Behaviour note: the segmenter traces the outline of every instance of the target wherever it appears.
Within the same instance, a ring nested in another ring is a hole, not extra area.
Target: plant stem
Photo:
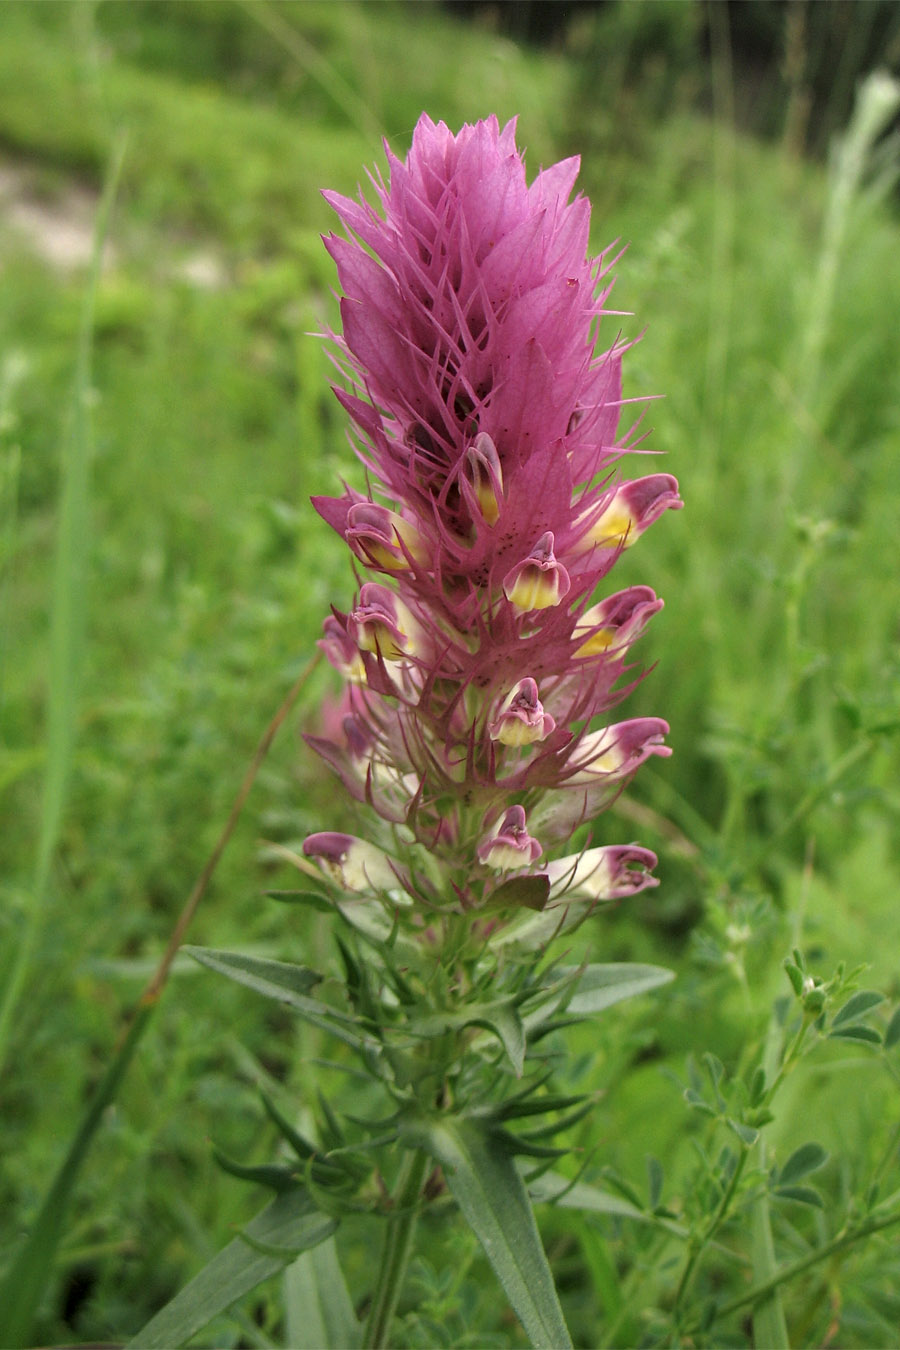
[[[767,1297],[777,1288],[813,1267],[831,1255],[846,1248],[867,1237],[900,1223],[900,1212],[894,1212],[883,1216],[874,1214],[857,1225],[845,1228],[832,1239],[805,1256],[783,1267],[769,1278],[716,1310],[716,1322],[749,1305],[754,1305]],[[687,1334],[697,1330],[696,1326],[687,1328]]]
[[[752,1249],[754,1274],[761,1284],[771,1281],[777,1273],[768,1191],[762,1190],[753,1203],[751,1210]],[[785,1350],[790,1344],[779,1289],[776,1285],[752,1307],[752,1318],[754,1345],[769,1347],[773,1350]],[[766,1148],[764,1140],[761,1136],[756,1146],[758,1163],[762,1171],[766,1170]]]
[[[673,1318],[677,1321],[682,1302],[690,1288],[695,1274],[698,1262],[726,1217],[747,1160],[749,1149],[745,1146],[737,1161],[731,1177],[723,1192],[718,1205],[701,1236],[690,1243],[687,1259],[675,1295],[673,1309]]]
[[[382,1258],[366,1329],[364,1344],[365,1350],[380,1350],[388,1345],[388,1335],[408,1265],[419,1207],[418,1202],[430,1163],[429,1155],[421,1150],[415,1149],[408,1152],[403,1160],[397,1182],[394,1201],[395,1211],[389,1222]]]

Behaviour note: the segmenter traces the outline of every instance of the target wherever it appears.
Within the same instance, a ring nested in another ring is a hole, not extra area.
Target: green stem
[[[724,1305],[716,1311],[716,1321],[720,1320],[744,1308],[758,1303],[772,1294],[774,1290],[836,1253],[873,1234],[900,1223],[900,1211],[877,1218],[873,1216],[854,1227],[846,1228],[827,1243],[794,1262],[784,1266],[768,1279],[756,1285],[744,1294]],[[689,1334],[698,1328],[694,1326],[687,1329]]]
[[[417,1149],[408,1152],[403,1161],[397,1181],[394,1201],[395,1211],[389,1222],[382,1258],[366,1329],[364,1344],[365,1350],[380,1350],[388,1345],[388,1336],[408,1265],[419,1208],[419,1198],[431,1163],[428,1154]]]
[[[773,1279],[777,1271],[768,1192],[763,1189],[753,1203],[751,1210],[751,1223],[753,1266],[754,1273],[762,1284]],[[778,1287],[774,1285],[770,1292],[754,1304],[752,1312],[753,1338],[755,1346],[765,1346],[772,1350],[786,1350],[790,1345],[784,1312]],[[766,1167],[766,1148],[764,1140],[761,1136],[756,1147],[759,1166],[764,1172]]]
[[[718,1205],[701,1237],[690,1244],[687,1260],[675,1296],[673,1310],[673,1317],[677,1323],[679,1312],[684,1298],[691,1286],[699,1260],[727,1215],[745,1166],[749,1152],[748,1148],[744,1147]]]

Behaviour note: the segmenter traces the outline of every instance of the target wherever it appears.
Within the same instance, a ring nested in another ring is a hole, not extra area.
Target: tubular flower
[[[323,636],[317,644],[333,667],[347,679],[358,683],[365,681],[365,668],[359,648],[347,632],[347,617],[336,613],[327,617],[323,625]]]
[[[493,831],[477,848],[478,859],[496,870],[519,869],[535,861],[542,853],[541,844],[527,833],[525,812],[522,806],[516,804],[507,811]]]
[[[323,832],[306,837],[303,847],[303,855],[314,860],[328,877],[347,891],[356,892],[395,888],[398,884],[400,872],[385,854],[368,842],[350,835],[333,832]]]
[[[538,696],[538,687],[533,679],[527,677],[517,683],[502,702],[496,716],[487,728],[491,738],[510,746],[525,746],[544,739],[555,729],[554,719],[544,712],[543,706]]]
[[[388,175],[373,177],[377,203],[326,193],[346,233],[325,238],[340,282],[342,333],[332,335],[346,386],[335,392],[351,421],[369,487],[366,496],[348,486],[340,497],[313,499],[319,514],[344,538],[364,576],[348,616],[333,611],[320,644],[350,685],[340,734],[309,739],[352,792],[396,828],[409,855],[393,877],[412,876],[417,847],[447,870],[446,904],[467,911],[487,901],[492,889],[479,865],[546,876],[558,904],[624,895],[651,883],[652,855],[631,845],[541,864],[542,846],[527,832],[526,807],[546,843],[601,810],[649,755],[664,754],[665,721],[648,717],[606,726],[604,716],[629,690],[618,686],[628,650],[663,604],[647,585],[605,594],[605,579],[617,560],[667,509],[681,507],[675,479],[665,473],[624,480],[620,471],[637,423],[621,428],[623,342],[596,345],[611,286],[612,251],[588,255],[590,204],[572,191],[580,164],[574,157],[541,171],[529,186],[512,121],[501,129],[495,117],[452,131],[422,115],[405,161],[387,149]],[[318,843],[312,855],[329,862]]]
[[[389,571],[402,570],[414,564],[422,564],[426,557],[424,544],[415,527],[387,508],[365,501],[356,503],[348,509],[346,538],[353,552],[364,562],[378,569]]]
[[[631,895],[658,883],[650,873],[657,860],[652,851],[631,845],[587,849],[583,854],[554,860],[547,864],[545,870],[551,883],[549,908],[561,898],[583,900],[595,902],[608,901]]]
[[[558,563],[554,553],[554,533],[547,531],[534,546],[528,557],[513,568],[504,580],[503,585],[504,594],[516,608],[526,612],[556,606],[568,594],[570,583],[568,572]]]
[[[670,475],[658,474],[619,485],[598,512],[589,509],[579,518],[586,528],[578,544],[579,551],[596,548],[613,548],[618,549],[630,547],[648,527],[669,507],[681,504],[678,496],[676,480]]]
[[[360,651],[376,653],[386,661],[399,661],[415,652],[415,620],[407,607],[395,593],[376,583],[367,583],[361,588],[358,605],[349,617],[348,631],[356,640]]]

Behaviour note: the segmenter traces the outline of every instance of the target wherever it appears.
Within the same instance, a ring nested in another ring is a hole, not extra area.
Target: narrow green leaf
[[[345,1350],[357,1350],[361,1343],[361,1331],[340,1265],[334,1238],[327,1239],[302,1255],[285,1270],[284,1277],[287,1343],[294,1350],[321,1350],[325,1346]]]
[[[558,1300],[551,1270],[543,1249],[526,1189],[511,1157],[497,1137],[481,1122],[450,1117],[441,1119],[416,1118],[405,1122],[409,1141],[423,1148],[442,1164],[449,1187],[462,1212],[479,1239],[496,1274],[534,1347],[562,1350],[572,1344]]]
[[[697,1092],[691,1088],[684,1089],[684,1099],[691,1107],[708,1115],[713,1116],[717,1114],[716,1110]]]
[[[435,1037],[449,1031],[471,1026],[480,1027],[497,1036],[509,1057],[517,1076],[521,1076],[526,1048],[525,1029],[512,998],[484,1004],[474,1004],[454,1012],[438,1013],[412,1020],[407,1027],[413,1036]]]
[[[223,1171],[240,1179],[264,1186],[277,1192],[281,1192],[294,1188],[297,1183],[297,1173],[289,1168],[273,1164],[253,1165],[246,1165],[236,1162],[217,1150],[213,1150],[213,1157],[218,1165]]]
[[[796,964],[785,958],[784,967],[786,972],[791,982],[794,993],[798,998],[802,995],[803,982],[804,978],[802,969]]]
[[[336,1230],[337,1222],[314,1209],[308,1194],[299,1187],[279,1196],[246,1227],[246,1241],[241,1234],[230,1243],[129,1342],[129,1350],[163,1350],[182,1345],[210,1322],[265,1280],[278,1273],[300,1253],[322,1242]]]
[[[492,1108],[490,1113],[493,1119],[503,1121],[540,1115],[553,1111],[564,1110],[574,1106],[579,1106],[587,1100],[586,1094],[568,1095],[548,1095],[542,1096],[525,1096],[509,1099],[496,1108]]]
[[[567,1011],[576,1014],[587,1014],[599,1012],[621,1001],[645,993],[670,982],[674,979],[674,972],[657,966],[632,963],[588,964],[578,981],[576,992],[567,1004]],[[574,974],[574,968],[560,970],[560,974]]]
[[[789,1186],[822,1167],[827,1162],[829,1154],[816,1142],[810,1142],[800,1147],[792,1153],[780,1171],[778,1178],[778,1187]]]
[[[306,995],[321,982],[322,976],[308,968],[240,952],[227,952],[187,945],[182,950],[198,961],[253,989],[257,986],[250,981],[258,981],[268,986],[263,992],[288,1002],[291,996]]]
[[[622,1311],[625,1299],[620,1274],[613,1256],[603,1235],[597,1226],[580,1216],[574,1216],[571,1223],[580,1245],[582,1254],[590,1277],[590,1284],[599,1302],[606,1324],[610,1325]],[[628,1343],[624,1338],[628,1333],[623,1328],[623,1343]]]
[[[514,1007],[507,1005],[501,1005],[493,1010],[490,1015],[471,1019],[471,1024],[479,1026],[496,1035],[505,1049],[517,1077],[521,1077],[524,1067],[526,1044],[525,1030],[521,1019]]]
[[[557,1118],[541,1126],[527,1130],[523,1137],[530,1141],[552,1137],[571,1128],[595,1110],[596,1103],[594,1097],[585,1097],[582,1102],[566,1115]]]
[[[125,153],[125,137],[120,133],[116,139],[95,224],[90,271],[82,302],[72,396],[63,446],[51,600],[46,727],[46,761],[33,880],[21,935],[7,967],[0,997],[0,1073],[6,1062],[12,1042],[14,1018],[32,969],[49,897],[52,864],[64,817],[78,721],[78,702],[85,644],[90,524],[90,487],[93,447],[91,416],[95,309],[105,243]]]
[[[563,1208],[589,1213],[603,1214],[657,1225],[664,1228],[673,1235],[682,1238],[688,1237],[687,1230],[675,1221],[652,1213],[626,1198],[601,1189],[593,1185],[577,1181],[573,1183],[558,1173],[547,1172],[536,1178],[529,1178],[526,1183],[530,1196],[537,1202],[551,1203]]]
[[[725,1122],[728,1126],[737,1136],[745,1146],[750,1147],[756,1142],[759,1136],[758,1130],[734,1119],[730,1118]]]
[[[757,1106],[762,1100],[765,1094],[766,1086],[766,1074],[763,1066],[759,1065],[754,1071],[750,1085],[749,1094],[750,1106]]]
[[[595,1186],[580,1182],[572,1184],[566,1177],[550,1172],[528,1182],[528,1190],[533,1200],[542,1203],[553,1203],[566,1208],[644,1221],[649,1217],[644,1210],[627,1200]]]
[[[646,1160],[648,1179],[648,1203],[651,1211],[656,1210],[660,1203],[664,1180],[664,1170],[660,1161],[654,1155],[648,1155]]]
[[[357,1049],[380,1049],[378,1042],[358,1029],[354,1019],[306,995],[322,979],[316,973],[303,967],[237,952],[227,952],[189,946],[182,949],[202,964],[265,996],[286,1004],[297,1012],[307,1021]]]
[[[891,1049],[900,1039],[900,1007],[898,1007],[890,1019],[884,1039],[884,1044],[886,1048]]]
[[[819,1208],[824,1210],[824,1201],[820,1193],[812,1187],[791,1185],[783,1187],[779,1185],[775,1191],[776,1198],[787,1199]]]
[[[307,1139],[288,1122],[265,1092],[259,1092],[266,1113],[278,1129],[282,1136],[290,1145],[301,1160],[305,1161],[315,1156],[318,1151]]]
[[[832,1029],[835,1029],[860,1018],[886,1000],[884,996],[876,991],[869,991],[861,990],[854,994],[835,1016],[832,1023]]]
[[[838,1028],[831,1030],[829,1034],[830,1038],[848,1039],[875,1045],[881,1045],[882,1039],[880,1032],[872,1028],[862,1025],[843,1025]]]
[[[534,1140],[528,1135],[517,1135],[504,1129],[500,1129],[494,1132],[498,1142],[506,1153],[512,1156],[528,1157],[540,1160],[554,1160],[562,1158],[570,1151],[566,1148],[543,1144]]]
[[[346,1137],[336,1114],[321,1089],[317,1094],[322,1116],[322,1120],[319,1127],[319,1132],[324,1148],[328,1151],[345,1148],[347,1142]]]

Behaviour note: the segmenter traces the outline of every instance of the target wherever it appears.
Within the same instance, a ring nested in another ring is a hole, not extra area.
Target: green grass
[[[0,6],[0,152],[29,173],[37,200],[59,205],[72,181],[99,189],[118,133],[128,136],[111,234],[115,254],[96,286],[90,404],[93,446],[88,526],[78,526],[86,630],[79,698],[63,729],[75,739],[66,800],[26,987],[16,1004],[3,1094],[0,1264],[26,1231],[119,1029],[221,827],[258,737],[309,654],[329,603],[346,604],[353,584],[343,551],[306,502],[354,470],[322,345],[308,333],[335,321],[332,268],[317,235],[331,226],[319,187],[350,191],[378,156],[381,132],[402,148],[422,107],[450,121],[517,112],[532,169],[568,150],[586,127],[582,185],[595,202],[594,244],[628,240],[616,294],[625,333],[646,333],[625,364],[630,395],[665,394],[645,415],[662,466],[678,475],[687,509],[650,532],[616,575],[652,584],[667,600],[642,653],[656,668],[626,708],[669,718],[675,757],[640,777],[627,797],[651,816],[633,820],[627,804],[598,823],[598,842],[636,836],[661,851],[661,888],[593,926],[587,936],[598,959],[652,959],[679,969],[674,989],[573,1038],[572,1080],[609,1088],[581,1141],[641,1186],[647,1152],[663,1158],[676,1203],[700,1132],[670,1075],[684,1079],[686,1054],[712,1048],[730,1067],[764,1034],[772,999],[789,992],[779,962],[797,940],[823,975],[840,959],[871,964],[869,984],[900,993],[895,938],[898,686],[896,536],[900,385],[894,334],[900,299],[897,222],[882,204],[853,199],[816,378],[805,363],[829,188],[824,174],[678,108],[616,143],[606,124],[621,89],[579,81],[572,60],[524,52],[486,32],[455,24],[430,5],[20,4]],[[255,1085],[267,1082],[286,1104],[311,1078],[303,1059],[322,1048],[286,1020],[208,973],[180,967],[87,1162],[35,1334],[40,1344],[128,1337],[258,1206],[254,1195],[214,1166],[209,1141],[242,1160],[268,1160],[275,1142],[259,1111]],[[8,980],[28,922],[46,791],[59,755],[50,646],[54,553],[67,520],[59,483],[87,278],[53,271],[0,219],[5,303],[0,311],[1,795],[0,977]],[[319,675],[272,752],[192,933],[192,941],[331,962],[324,924],[260,896],[290,877],[260,857],[259,839],[289,841],[352,817],[296,735],[315,721],[326,678]],[[882,1145],[896,1102],[851,1046],[836,1069],[801,1068],[771,1135],[780,1158],[808,1136],[803,1103],[815,1092],[817,1139],[843,1160],[827,1178],[834,1205]],[[518,1342],[500,1321],[487,1270],[465,1236],[427,1223],[410,1344],[427,1344],[433,1321]],[[580,1231],[551,1214],[545,1236],[558,1257],[567,1312],[587,1345],[601,1317],[603,1283],[633,1249],[589,1219]],[[897,1266],[877,1243],[844,1264],[842,1345],[890,1344],[883,1308]],[[788,1299],[789,1326],[812,1343],[828,1329],[812,1282]],[[353,1290],[365,1289],[367,1256],[352,1234],[341,1250]],[[776,1248],[790,1253],[810,1226],[791,1212],[776,1219]],[[192,284],[183,269],[199,255],[214,262],[214,286]],[[445,1285],[439,1256],[467,1275],[458,1288]],[[221,1323],[216,1343],[237,1343],[233,1323]],[[273,1327],[270,1299],[255,1309]]]

